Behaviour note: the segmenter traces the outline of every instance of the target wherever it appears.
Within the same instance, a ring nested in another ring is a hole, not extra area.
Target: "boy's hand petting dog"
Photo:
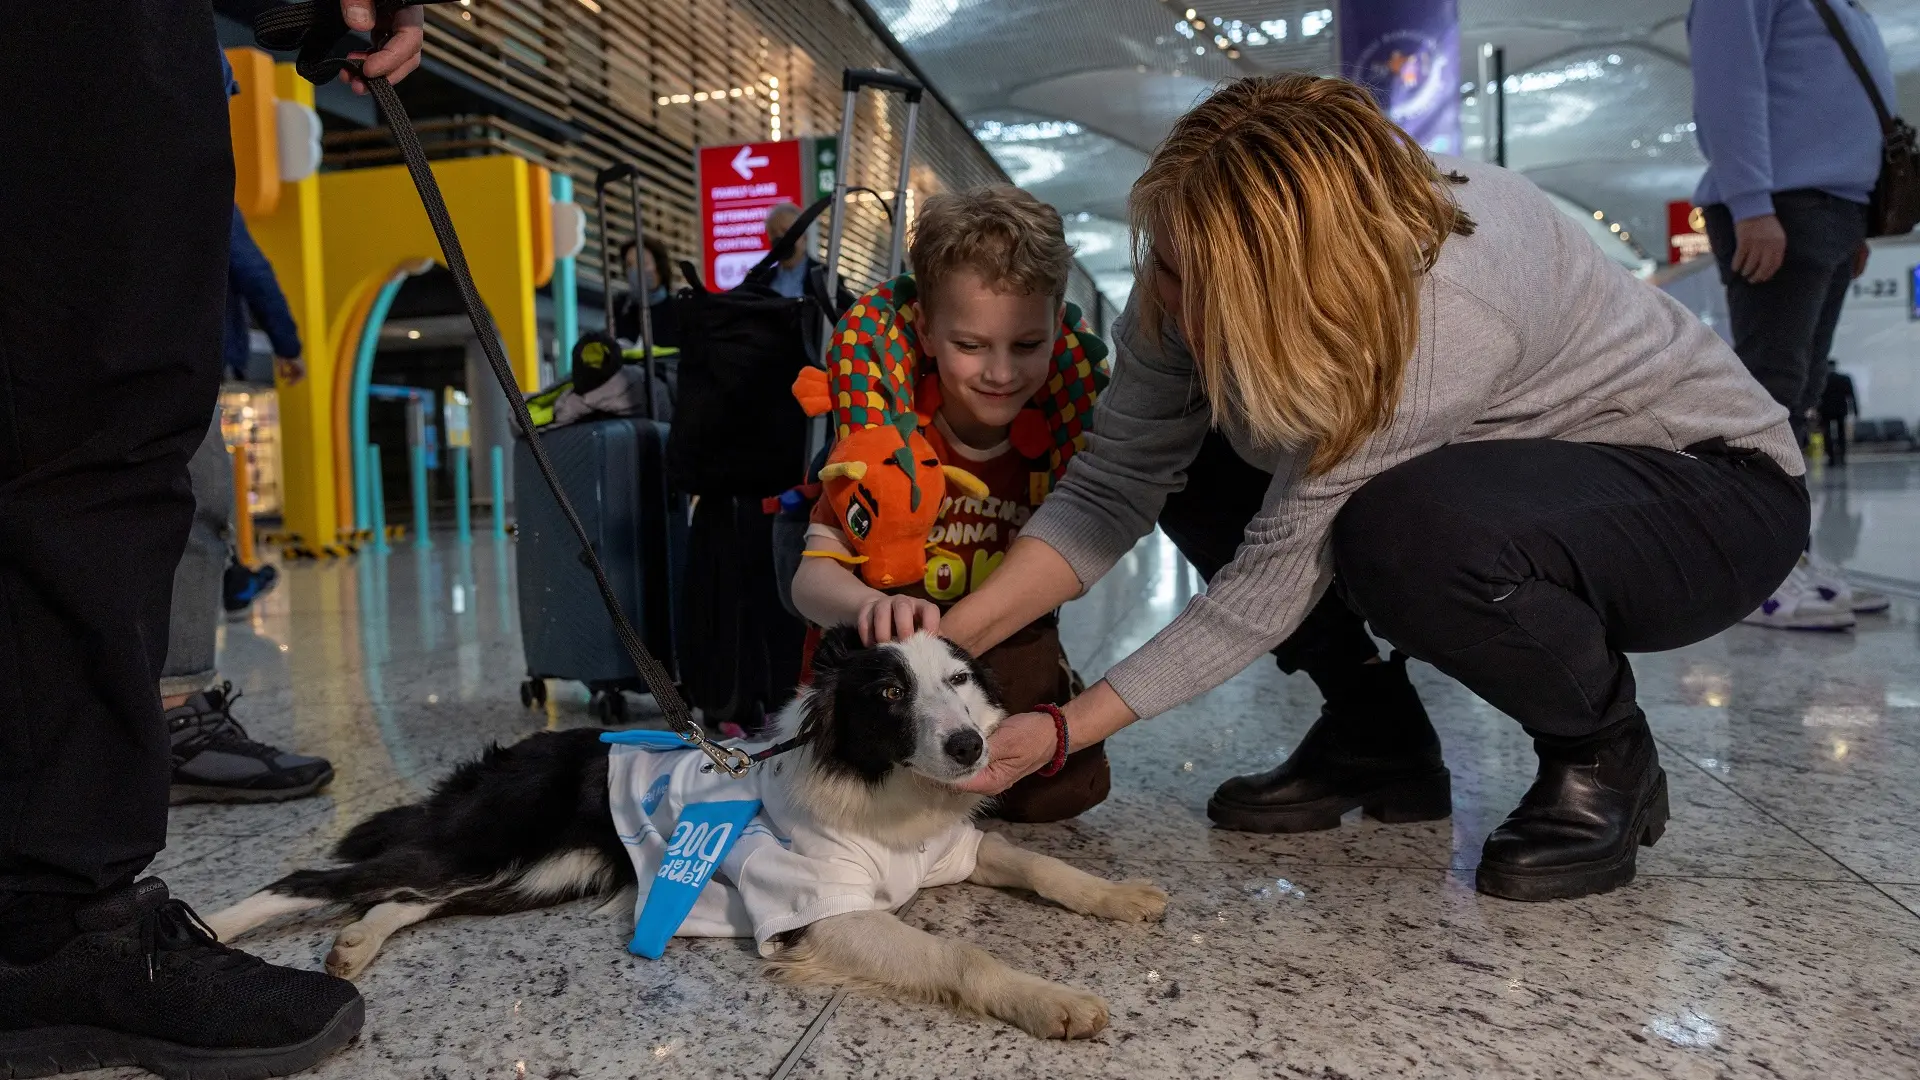
[[[941,613],[939,607],[930,601],[901,595],[877,594],[860,608],[856,623],[862,644],[868,648],[880,643],[904,640],[919,630],[937,634]]]

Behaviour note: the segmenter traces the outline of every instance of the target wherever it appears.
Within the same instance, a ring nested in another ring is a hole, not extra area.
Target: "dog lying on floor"
[[[961,649],[925,634],[864,649],[850,629],[827,633],[814,659],[814,679],[780,715],[780,736],[806,735],[801,748],[756,767],[761,816],[777,843],[763,842],[730,882],[713,878],[681,935],[754,936],[777,975],[796,982],[859,986],[993,1016],[1042,1038],[1086,1038],[1107,1026],[1107,1004],[1095,995],[1013,969],[980,949],[907,926],[892,913],[921,887],[961,881],[1029,890],[1076,913],[1132,922],[1162,917],[1167,895],[1147,881],[1110,882],[972,827],[983,798],[950,788],[986,765],[986,740],[1005,714],[990,675]],[[648,764],[672,758],[671,776],[731,792],[696,751],[657,754],[606,745],[592,729],[540,733],[460,767],[424,801],[383,811],[354,827],[336,846],[339,868],[299,870],[206,920],[224,942],[278,917],[338,905],[359,916],[338,935],[325,963],[330,973],[350,978],[362,972],[391,933],[434,916],[507,914],[595,896],[616,907],[639,887],[633,843],[663,800],[670,772]]]

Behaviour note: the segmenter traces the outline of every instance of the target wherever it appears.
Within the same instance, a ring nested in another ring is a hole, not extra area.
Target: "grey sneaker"
[[[240,696],[227,681],[219,687],[192,696],[186,703],[166,712],[172,747],[171,803],[282,801],[314,794],[331,781],[334,772],[326,759],[286,752],[250,739],[232,716],[232,706]]]

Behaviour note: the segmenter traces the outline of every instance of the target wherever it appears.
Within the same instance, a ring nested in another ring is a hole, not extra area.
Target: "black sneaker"
[[[107,894],[73,913],[79,934],[46,959],[25,966],[0,962],[0,1077],[29,1078],[132,1064],[177,1080],[253,1080],[301,1072],[352,1040],[363,1025],[364,1003],[352,984],[322,973],[279,967],[219,944],[186,904],[170,897],[160,879],[150,878]]]
[[[246,613],[255,601],[272,590],[277,583],[278,572],[271,564],[251,569],[235,559],[228,564],[223,577],[223,605],[228,615],[237,616]]]
[[[186,703],[166,712],[172,745],[171,804],[198,802],[260,802],[281,801],[314,794],[332,780],[334,770],[326,759],[291,753],[251,740],[230,713],[239,695],[228,681],[221,686],[190,697]]]

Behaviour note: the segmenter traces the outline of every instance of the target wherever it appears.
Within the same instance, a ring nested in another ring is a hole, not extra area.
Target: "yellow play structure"
[[[401,280],[440,261],[440,252],[423,208],[403,165],[346,170],[288,179],[280,165],[290,155],[282,126],[300,121],[287,102],[311,112],[314,88],[292,70],[253,48],[228,50],[241,91],[230,105],[236,166],[236,201],[286,293],[303,342],[306,377],[296,384],[278,383],[284,526],[294,547],[323,552],[369,522],[356,521],[354,410],[365,389],[381,320]],[[433,166],[482,297],[490,311],[523,390],[537,388],[539,355],[534,293],[552,277],[555,257],[550,180],[546,169],[513,155],[437,161]]]

